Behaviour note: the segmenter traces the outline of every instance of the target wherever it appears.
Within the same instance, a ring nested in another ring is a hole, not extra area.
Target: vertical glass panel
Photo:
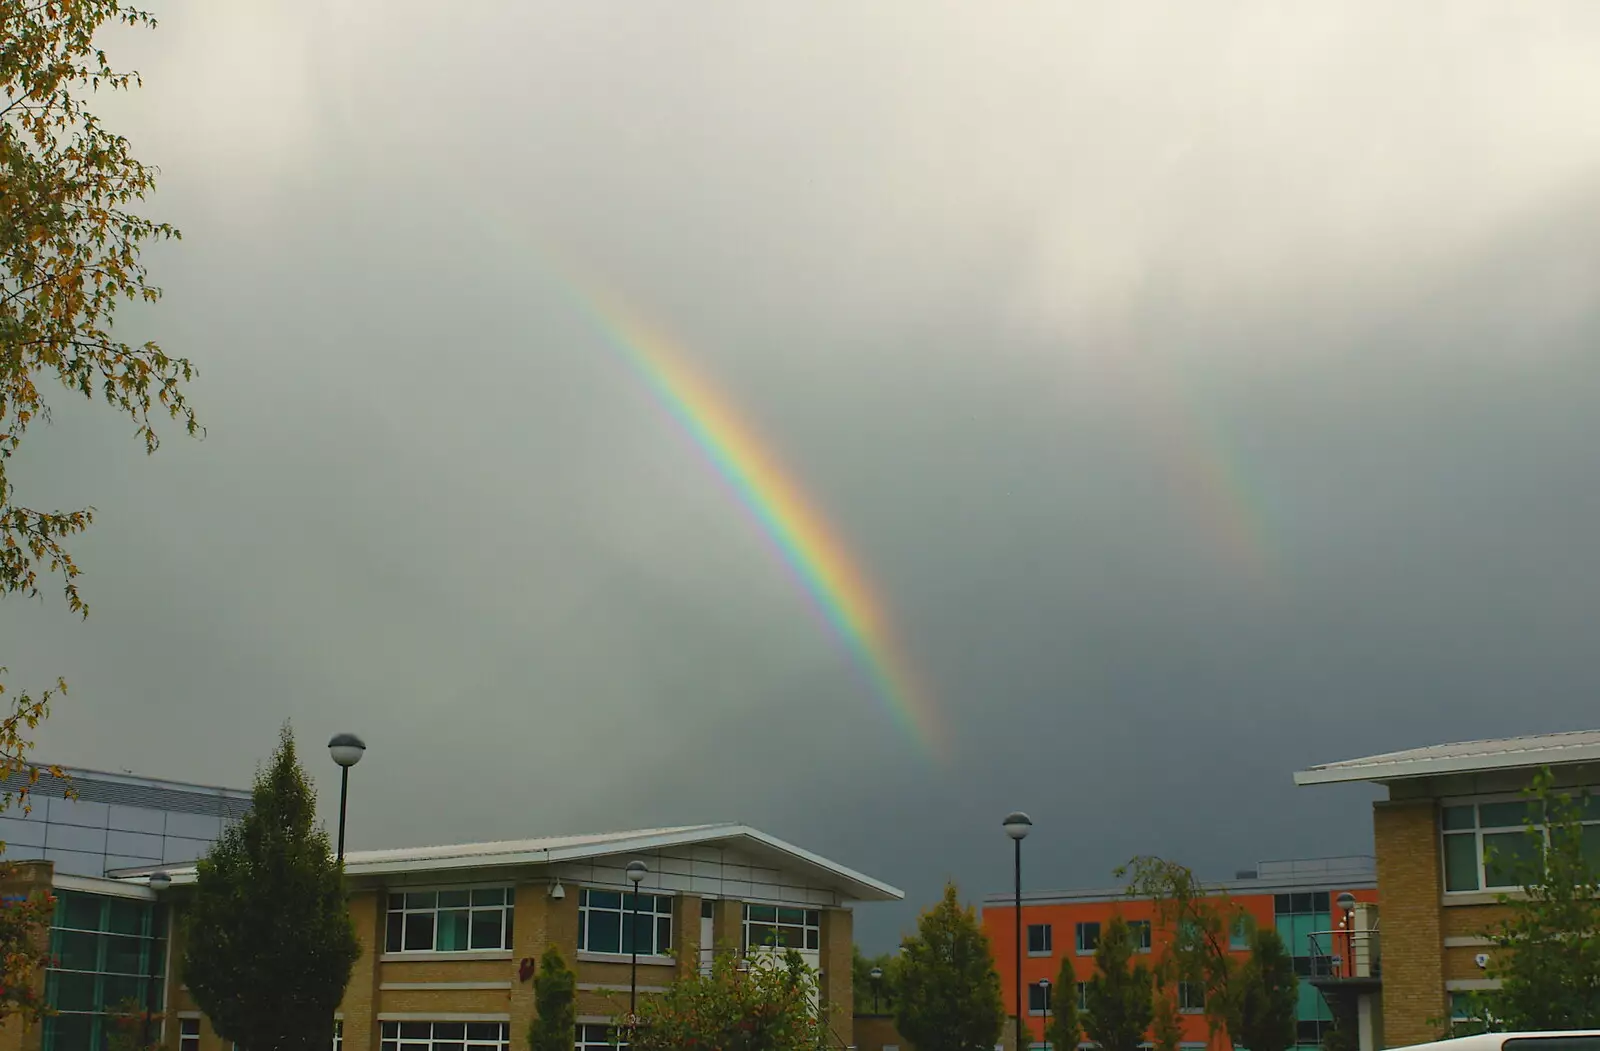
[[[619,892],[586,890],[587,906],[592,909],[620,909],[622,896]]]
[[[62,893],[58,912],[60,916],[59,926],[81,930],[97,931],[101,929],[102,899],[73,893]]]
[[[1600,874],[1600,825],[1584,825],[1581,832],[1581,847],[1583,855],[1591,870],[1591,874]]]
[[[592,910],[588,913],[587,924],[587,943],[585,947],[590,951],[616,953],[621,951],[622,926],[620,913],[611,911],[598,911]]]
[[[671,919],[667,917],[657,917],[656,923],[654,951],[659,954],[664,954],[671,947]]]
[[[109,936],[105,937],[105,959],[104,970],[112,973],[141,975],[146,972],[147,966],[144,956],[142,939],[132,937]]]
[[[1479,815],[1484,828],[1503,827],[1521,827],[1530,812],[1528,802],[1513,802],[1487,803],[1479,805]]]
[[[146,933],[145,925],[148,909],[143,903],[124,899],[113,898],[109,900],[107,929],[116,933],[138,935]]]
[[[501,943],[505,914],[500,908],[475,910],[472,914],[471,935],[471,949],[498,949],[504,947]]]
[[[437,913],[437,928],[434,948],[440,951],[466,951],[469,946],[469,919],[470,913],[466,910],[450,910]]]
[[[437,894],[433,892],[413,892],[406,895],[407,908],[412,910],[425,909],[430,910],[437,907]]]
[[[387,922],[385,948],[385,952],[397,952],[402,951],[404,947],[403,940],[404,912],[390,912],[387,917]]]
[[[95,975],[63,972],[49,973],[47,985],[53,984],[53,990],[47,989],[51,996],[50,1003],[58,1010],[66,1012],[98,1010]]]
[[[472,895],[470,891],[464,890],[456,891],[439,891],[437,898],[437,907],[441,909],[452,908],[465,908],[471,904]]]
[[[433,1036],[435,1040],[463,1040],[465,1035],[465,1023],[459,1022],[452,1023],[438,1022],[433,1024]]]
[[[85,932],[57,930],[53,932],[55,944],[53,952],[59,959],[59,969],[75,971],[96,971],[101,969],[98,955],[100,936],[92,933]]]
[[[1471,805],[1444,807],[1441,816],[1443,830],[1447,831],[1458,830],[1467,830],[1475,828],[1475,818],[1476,808]]]
[[[1538,845],[1523,831],[1483,834],[1485,884],[1488,889],[1517,886],[1519,873],[1526,872],[1531,865],[1537,865],[1540,859]]]
[[[1444,835],[1445,886],[1447,891],[1479,891],[1479,862],[1475,833]]]
[[[806,931],[806,949],[815,950],[819,949],[819,932],[813,928]]]
[[[434,948],[434,914],[424,913],[405,913],[404,949],[408,951],[426,951]]]
[[[476,889],[471,892],[471,904],[475,906],[500,905],[506,902],[508,895],[504,889]]]

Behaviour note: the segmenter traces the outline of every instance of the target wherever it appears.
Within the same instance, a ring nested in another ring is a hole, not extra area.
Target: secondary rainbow
[[[694,369],[688,357],[656,326],[591,280],[580,281],[564,276],[554,277],[572,303],[596,328],[732,488],[757,521],[822,618],[851,653],[856,664],[895,722],[927,750],[938,755],[944,746],[934,708],[895,633],[877,589],[800,484],[723,393]]]

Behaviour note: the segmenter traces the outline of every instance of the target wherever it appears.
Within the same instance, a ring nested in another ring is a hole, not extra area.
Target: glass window
[[[635,895],[582,889],[579,901],[579,948],[591,952],[631,954],[636,943],[639,953],[645,955],[664,955],[670,948],[672,897],[663,895],[639,894],[635,916]]]
[[[618,1043],[609,1025],[588,1023],[577,1026],[575,1047],[576,1051],[608,1051],[613,1048],[626,1048],[630,1045],[625,1041]]]
[[[1484,852],[1484,884],[1486,888],[1501,888],[1517,886],[1517,875],[1531,866],[1539,865],[1538,847],[1522,829],[1514,832],[1484,833],[1482,837]]]
[[[200,1019],[196,1017],[185,1017],[179,1019],[179,1051],[199,1051],[200,1045]]]
[[[1237,916],[1230,927],[1229,948],[1234,951],[1247,951],[1250,947],[1250,919],[1245,916]]]
[[[1049,987],[1041,983],[1029,983],[1028,988],[1028,1009],[1030,1013],[1044,1015],[1049,1011]]]
[[[701,919],[712,919],[714,916],[714,907],[715,903],[714,899],[704,898],[701,903]]]
[[[1469,805],[1444,807],[1442,811],[1442,826],[1446,831],[1469,830],[1476,828],[1476,807]]]
[[[1128,923],[1129,930],[1136,951],[1143,952],[1150,952],[1152,943],[1151,923],[1147,920],[1135,920]]]
[[[1077,1002],[1079,1011],[1088,1011],[1088,997],[1087,995],[1089,982],[1076,982],[1076,986]]]
[[[389,895],[386,928],[386,952],[462,952],[472,950],[505,950],[511,948],[514,893],[503,888],[411,892]]]
[[[1475,891],[1480,889],[1479,852],[1476,833],[1469,832],[1465,834],[1444,835],[1445,890],[1450,891]]]
[[[1075,925],[1075,935],[1076,953],[1081,954],[1092,954],[1098,946],[1100,934],[1100,924],[1096,922],[1080,922]]]
[[[1189,1013],[1198,1013],[1203,1012],[1205,1005],[1205,991],[1203,983],[1193,982],[1178,982],[1178,999],[1180,1012]]]
[[[332,1045],[333,1051],[343,1051],[342,1026],[342,1020],[335,1020],[334,1025],[333,1041]]]
[[[510,1051],[509,1024],[504,1022],[397,1022],[385,1021],[380,1023],[381,1051]]]
[[[1052,926],[1048,924],[1032,924],[1027,927],[1027,952],[1037,954],[1049,954],[1052,950]]]
[[[158,906],[139,900],[60,891],[49,934],[50,965],[45,974],[45,1003],[57,1013],[46,1021],[42,1035],[42,1051],[73,1051],[81,1047],[100,1047],[108,1037],[107,1013],[126,1004],[161,1011],[162,975],[165,953],[165,911]]]
[[[746,949],[763,947],[817,950],[820,945],[820,911],[756,905],[744,905],[744,945]]]

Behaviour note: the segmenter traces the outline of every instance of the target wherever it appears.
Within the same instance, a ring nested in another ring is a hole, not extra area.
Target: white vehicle
[[[1600,1030],[1582,1030],[1576,1031],[1492,1033],[1480,1034],[1410,1046],[1402,1051],[1512,1051],[1600,1051]]]

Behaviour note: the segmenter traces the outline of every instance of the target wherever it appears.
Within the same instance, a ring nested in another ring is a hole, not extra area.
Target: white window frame
[[[610,1023],[587,1023],[581,1022],[576,1025],[575,1042],[575,1051],[597,1051],[601,1049],[610,1051],[614,1048],[625,1049],[629,1047],[628,1042],[613,1043],[609,1032],[614,1028]],[[593,1040],[591,1031],[597,1031],[601,1034],[600,1038]]]
[[[515,886],[502,883],[478,883],[423,886],[406,886],[386,888],[384,923],[385,955],[430,956],[455,956],[470,953],[511,951],[515,905]],[[440,928],[438,916],[441,911],[467,911],[468,949],[437,949]],[[471,947],[471,938],[474,912],[501,911],[501,945],[489,947]],[[404,949],[406,916],[433,914],[433,949]],[[465,908],[454,906],[442,908],[438,906],[411,908],[408,895],[450,893],[468,892],[470,902]],[[504,904],[474,906],[470,904],[473,891],[504,891]],[[397,913],[402,916],[400,948],[390,948],[388,940],[389,919]],[[403,903],[400,909],[394,909],[391,898],[402,895]]]
[[[1177,997],[1180,1014],[1199,1015],[1205,1012],[1206,994],[1204,982],[1179,981],[1177,988]],[[1199,990],[1199,1004],[1191,1003],[1191,990]]]
[[[183,1014],[178,1017],[179,1027],[179,1051],[199,1051],[201,1044],[201,1020],[199,1014]],[[186,1032],[186,1028],[192,1023],[194,1032]]]
[[[1053,953],[1053,923],[1048,923],[1026,924],[1027,955],[1031,957],[1050,957]],[[1033,949],[1033,935],[1036,930],[1042,931],[1043,949]]]
[[[753,903],[745,902],[741,908],[741,937],[745,952],[767,950],[786,951],[784,946],[769,946],[763,943],[751,945],[750,935],[752,923],[750,913],[752,907],[774,909],[772,922],[756,920],[754,925],[799,932],[800,945],[789,947],[801,952],[820,952],[821,910],[807,906],[779,905],[759,902]],[[782,909],[802,912],[802,922],[797,924],[780,920]],[[817,922],[812,922],[814,916]]]
[[[396,1051],[403,1046],[421,1046],[431,1050],[434,1045],[443,1044],[459,1047],[465,1046],[466,1051],[511,1051],[510,1023],[503,1021],[409,1021],[387,1020],[379,1022],[380,1038],[380,1051]],[[491,1025],[498,1027],[499,1037],[494,1040],[479,1038],[456,1038],[450,1035],[438,1036],[435,1029],[440,1026],[461,1026],[464,1035],[469,1027]],[[405,1037],[399,1036],[406,1026],[429,1025],[429,1037],[424,1039],[413,1036]],[[392,1030],[396,1036],[388,1035]]]
[[[334,1024],[332,1051],[343,1051],[343,1034],[342,1030],[343,1022],[342,1018],[336,1018]]]
[[[1126,920],[1133,939],[1135,952],[1148,954],[1152,951],[1153,937],[1153,924],[1151,920],[1146,919]]]
[[[1081,1013],[1088,1010],[1088,1000],[1087,995],[1089,986],[1089,982],[1081,981],[1075,981],[1078,1009]]]
[[[580,931],[577,948],[582,952],[607,956],[628,957],[632,954],[623,947],[623,939],[619,934],[618,949],[594,949],[585,944],[593,931],[587,915],[595,912],[619,914],[620,918],[620,932],[626,935],[633,911],[626,903],[632,892],[608,887],[579,887],[579,901]],[[675,934],[675,895],[652,892],[639,892],[641,897],[654,898],[654,909],[646,910],[640,900],[639,917],[650,919],[651,951],[640,949],[639,956],[664,957],[670,954]],[[621,905],[619,909],[595,908],[589,904],[590,892],[616,894]],[[659,944],[659,922],[662,918],[667,920],[668,931],[665,945]]]
[[[1092,956],[1096,952],[1100,940],[1103,934],[1103,924],[1099,921],[1080,921],[1074,924],[1074,946],[1076,955],[1083,956]],[[1093,927],[1095,931],[1095,945],[1085,949],[1083,943],[1083,933],[1086,927]]]
[[[1484,826],[1480,806],[1507,803],[1528,804],[1532,802],[1521,792],[1441,798],[1438,802],[1437,835],[1441,876],[1441,889],[1446,896],[1492,894],[1517,890],[1516,885],[1490,885],[1485,855],[1484,839],[1486,835],[1524,834],[1524,824]],[[1448,836],[1463,839],[1473,837],[1476,863],[1477,887],[1472,889],[1448,890],[1448,856],[1446,850]],[[1474,807],[1474,826],[1470,829],[1449,830],[1445,829],[1445,809],[1466,806]],[[1586,789],[1594,799],[1600,800],[1600,785],[1558,790],[1571,793],[1576,797]],[[1600,826],[1600,816],[1580,822],[1585,826]],[[1548,846],[1548,831],[1545,829],[1545,839]],[[1542,821],[1535,826],[1544,829]]]
[[[1033,1007],[1034,990],[1040,990],[1040,997],[1041,1003],[1053,1003],[1054,997],[1045,997],[1042,982],[1028,982],[1027,1004],[1029,1017],[1050,1017],[1054,1015],[1053,1007],[1047,1011],[1044,1007],[1037,1008]],[[1054,990],[1054,982],[1050,988]]]

